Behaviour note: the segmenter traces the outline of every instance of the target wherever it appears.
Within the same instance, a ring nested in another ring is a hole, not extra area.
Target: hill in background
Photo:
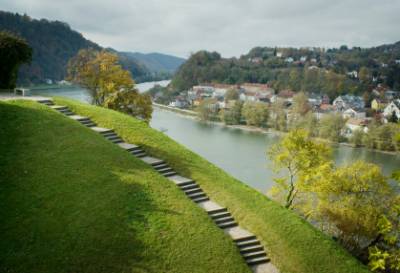
[[[256,47],[238,58],[224,58],[217,52],[200,51],[192,55],[178,70],[171,83],[172,89],[178,91],[188,90],[194,85],[209,83],[239,84],[244,83],[267,83],[278,91],[288,89],[295,91],[304,91],[312,93],[327,94],[333,98],[339,94],[361,94],[372,91],[379,83],[395,90],[400,90],[400,42],[395,43],[368,48],[342,46],[338,48],[317,48],[313,47],[299,48],[267,47]]]
[[[145,54],[137,52],[132,53],[130,52],[120,52],[122,54],[135,59],[139,62],[146,66],[151,72],[156,73],[163,72],[174,73],[186,60],[183,58],[173,56],[159,53],[151,53]]]
[[[66,66],[70,58],[76,55],[79,50],[86,48],[103,49],[101,46],[87,39],[80,33],[74,30],[66,23],[58,21],[51,21],[44,19],[33,19],[27,15],[23,15],[0,11],[0,31],[5,30],[16,34],[27,40],[27,41],[33,49],[33,58],[31,64],[22,66],[19,73],[19,83],[25,84],[36,83],[42,83],[49,79],[53,81],[59,81],[64,79],[66,75]],[[155,53],[150,54],[130,53],[124,53],[111,49],[107,49],[118,54],[123,67],[131,72],[136,82],[140,82],[166,79],[171,77],[173,73],[184,60],[176,57]]]

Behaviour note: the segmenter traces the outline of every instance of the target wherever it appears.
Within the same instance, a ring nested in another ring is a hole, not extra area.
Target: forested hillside
[[[299,49],[295,48],[283,48],[257,47],[239,58],[222,58],[220,54],[216,52],[201,51],[192,55],[187,62],[180,67],[172,82],[172,88],[178,91],[187,89],[194,85],[198,84],[215,82],[232,84],[248,82],[255,83],[268,83],[278,90],[289,89],[296,91],[301,91],[324,93],[333,96],[344,93],[356,93],[360,94],[371,89],[380,83],[394,89],[400,89],[400,41],[398,43],[371,48],[350,48],[343,46],[338,49],[306,48]]]
[[[33,49],[33,56],[31,64],[22,66],[19,73],[19,81],[24,84],[35,83],[41,83],[48,79],[55,81],[64,79],[66,72],[66,65],[69,59],[74,56],[81,49],[86,48],[103,49],[97,44],[84,38],[79,32],[72,30],[68,24],[60,21],[49,21],[45,19],[36,20],[26,15],[22,15],[0,11],[0,30],[5,30],[17,34],[26,40]],[[136,82],[155,80],[163,77],[149,71],[144,64],[140,63],[135,59],[120,53],[114,50],[108,49],[120,55],[120,61],[124,68],[130,70]]]
[[[164,72],[169,73],[174,73],[185,61],[185,59],[178,57],[173,56],[159,53],[151,53],[145,54],[137,52],[132,53],[130,52],[122,52],[122,54],[125,54],[137,60],[145,65],[151,72],[158,73]]]

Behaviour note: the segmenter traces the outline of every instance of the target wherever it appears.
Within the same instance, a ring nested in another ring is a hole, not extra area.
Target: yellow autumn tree
[[[309,133],[306,130],[298,129],[290,132],[278,143],[272,146],[268,152],[268,154],[272,162],[274,171],[281,175],[278,177],[274,178],[276,185],[271,189],[269,193],[274,199],[283,203],[286,208],[292,208],[297,198],[299,202],[302,194],[309,192],[309,181],[322,166],[331,166],[331,151],[329,147],[322,143],[318,143],[312,140]]]
[[[92,103],[97,105],[106,107],[120,111],[142,118],[148,122],[151,118],[152,111],[151,100],[145,95],[140,94],[135,87],[135,83],[129,71],[123,69],[119,63],[118,56],[105,50],[99,51],[91,49],[84,49],[79,51],[77,55],[70,60],[68,64],[68,79],[73,82],[81,86],[89,91],[92,98]]]

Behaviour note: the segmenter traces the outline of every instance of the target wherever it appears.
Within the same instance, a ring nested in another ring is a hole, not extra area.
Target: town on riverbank
[[[334,142],[348,142],[355,146],[364,146],[375,149],[390,151],[398,151],[400,147],[400,129],[397,123],[400,119],[400,93],[382,85],[375,87],[369,97],[365,97],[347,94],[332,98],[324,94],[296,92],[288,89],[277,91],[267,84],[244,83],[235,85],[223,84],[206,84],[193,86],[190,90],[181,92],[169,101],[161,100],[163,89],[156,87],[150,91],[154,102],[167,106],[170,110],[177,109],[183,110],[193,116],[195,113],[201,120],[218,121],[223,122],[228,125],[247,125],[253,128],[270,128],[280,131],[287,131],[294,128],[307,128],[316,136]]]

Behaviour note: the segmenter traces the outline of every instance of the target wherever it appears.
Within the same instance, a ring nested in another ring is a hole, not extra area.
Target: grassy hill
[[[241,273],[250,272],[232,241],[211,221],[203,210],[189,200],[173,183],[156,173],[148,166],[91,130],[43,105],[27,101],[0,102],[0,273],[25,273],[82,272],[86,273],[199,272],[224,272]],[[136,126],[147,128],[145,124],[123,115],[101,109],[88,107],[88,111],[107,114],[111,120],[115,115],[121,120],[129,120]]]
[[[0,103],[0,207],[0,272],[213,272],[249,272],[230,239],[212,223],[205,213],[189,200],[169,181],[158,175],[147,166],[90,130],[44,106],[31,102]],[[274,264],[284,273],[365,273],[370,272],[331,239],[294,214],[270,200],[264,195],[233,178],[220,169],[144,123],[127,115],[61,98],[55,98],[57,104],[69,106],[76,113],[90,117],[101,126],[112,128],[128,142],[139,144],[149,153],[164,159],[178,172],[196,180],[212,199],[229,208],[233,215],[243,227],[255,233],[265,245]]]
[[[273,263],[283,272],[292,273],[366,273],[370,271],[350,255],[334,241],[316,229],[296,215],[270,200],[264,195],[237,180],[204,159],[180,145],[162,133],[131,117],[117,112],[76,102],[71,100],[56,98],[57,104],[69,106],[73,111],[81,115],[88,116],[103,127],[112,128],[128,142],[140,145],[149,153],[164,159],[177,171],[183,175],[195,179],[210,197],[220,204],[229,208],[233,215],[243,227],[251,231],[261,239],[266,246]]]

